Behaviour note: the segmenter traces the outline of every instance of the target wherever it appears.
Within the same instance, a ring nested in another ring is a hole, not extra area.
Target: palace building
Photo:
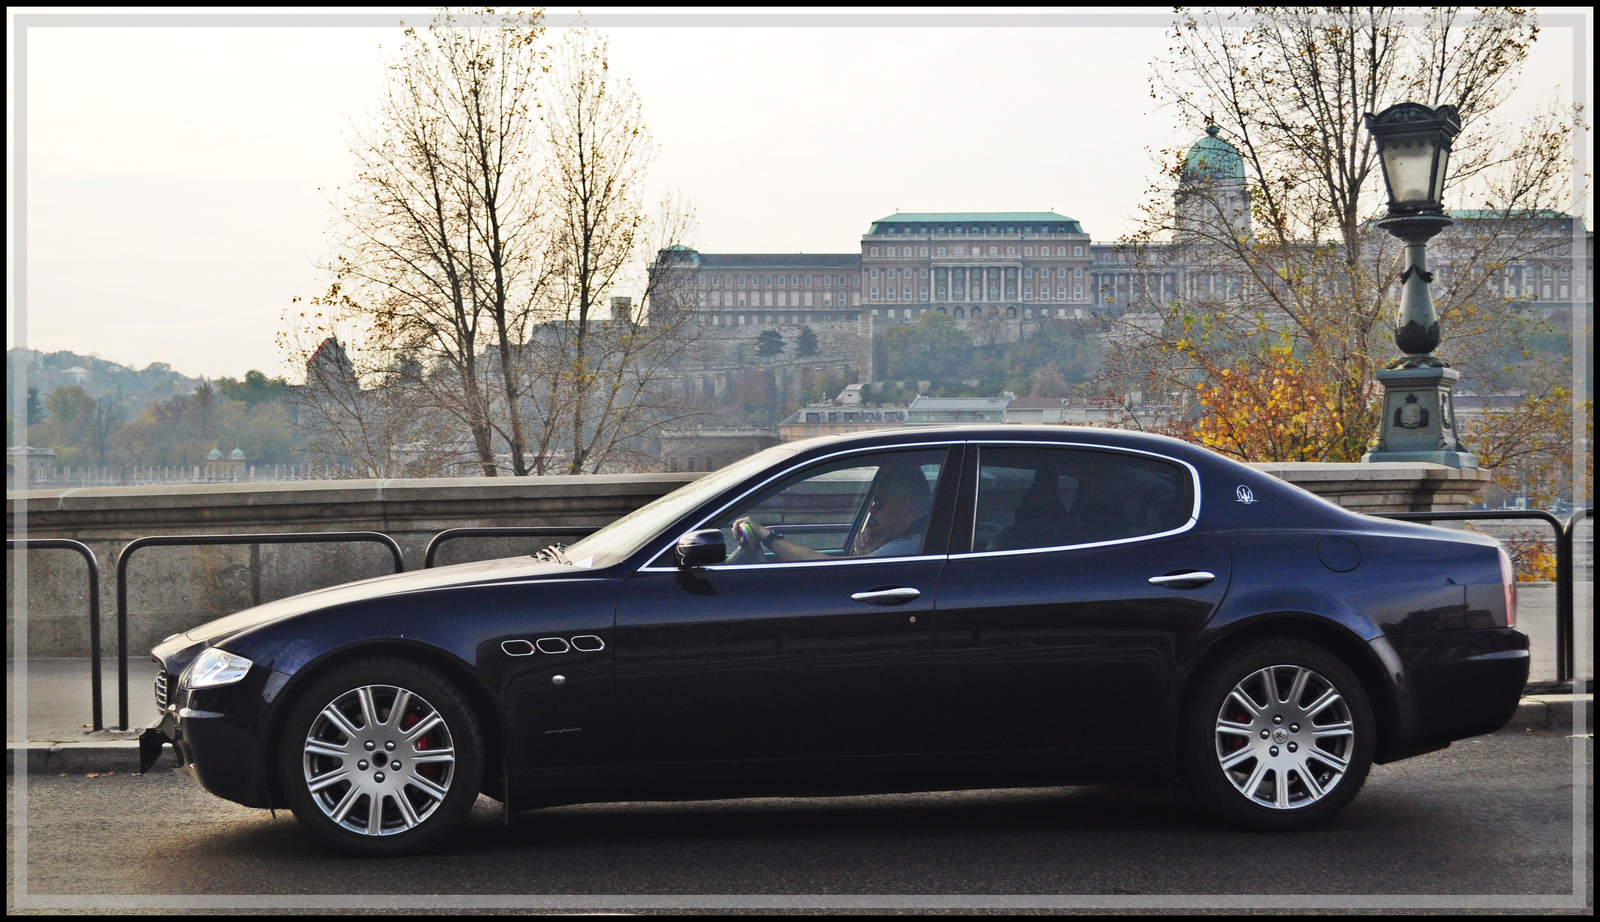
[[[1228,295],[1237,285],[1215,262],[1199,258],[1219,227],[1249,234],[1251,201],[1240,152],[1213,126],[1186,151],[1174,203],[1174,240],[1139,251],[1115,242],[1095,242],[1077,220],[1054,212],[897,213],[872,221],[851,254],[715,254],[679,247],[663,251],[654,271],[682,273],[673,284],[688,293],[698,318],[722,345],[701,371],[713,376],[753,364],[756,337],[775,326],[792,344],[797,326],[811,326],[821,351],[802,355],[786,346],[784,354],[768,358],[785,393],[792,384],[782,367],[821,365],[856,381],[874,381],[874,343],[891,324],[913,323],[929,311],[945,315],[965,326],[975,321],[1003,320],[997,335],[1015,337],[1028,321],[1089,319],[1094,313]],[[1496,274],[1494,292],[1564,328],[1575,310],[1592,317],[1593,236],[1577,218],[1545,212],[1456,212],[1457,226],[1435,241],[1432,263],[1446,285],[1453,276],[1450,257],[1459,249],[1463,257],[1483,238],[1489,222],[1529,221],[1522,255]],[[722,387],[708,378],[694,386],[715,393]]]
[[[1207,293],[1225,294],[1227,280],[1209,269],[1188,265],[1182,254],[1186,240],[1223,215],[1232,227],[1249,230],[1250,200],[1240,153],[1212,126],[1186,153],[1176,197],[1177,245],[1139,260],[1117,242],[1094,242],[1077,220],[1052,212],[900,213],[873,220],[854,254],[709,254],[683,248],[663,252],[661,264],[692,273],[701,321],[716,328],[758,328],[771,325],[854,323],[872,317],[881,323],[912,322],[930,310],[961,320],[997,317],[1014,320],[1087,317],[1090,312]],[[1531,247],[1526,258],[1506,267],[1499,287],[1505,295],[1532,301],[1532,310],[1557,321],[1579,305],[1592,305],[1592,232],[1583,233],[1585,253],[1572,254],[1574,219],[1550,214],[1502,216],[1460,211],[1457,227],[1466,238],[1485,220],[1535,219],[1548,226],[1549,245]],[[1434,261],[1448,277],[1450,235],[1444,236]],[[1587,267],[1576,278],[1574,264]]]

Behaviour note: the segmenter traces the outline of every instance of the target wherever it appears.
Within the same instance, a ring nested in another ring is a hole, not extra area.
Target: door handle
[[[1192,571],[1194,572],[1163,575],[1149,578],[1148,583],[1152,585],[1163,586],[1191,583],[1197,587],[1211,582],[1216,578],[1213,573],[1202,571]]]
[[[898,604],[910,601],[920,597],[920,591],[914,588],[903,587],[860,592],[852,594],[851,599],[858,601],[871,602],[877,604]]]

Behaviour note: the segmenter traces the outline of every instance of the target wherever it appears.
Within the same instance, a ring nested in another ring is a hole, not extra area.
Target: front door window
[[[711,526],[723,530],[730,551],[727,564],[753,565],[853,558],[918,556],[923,552],[939,479],[947,455],[945,448],[857,455],[807,469],[719,517]]]

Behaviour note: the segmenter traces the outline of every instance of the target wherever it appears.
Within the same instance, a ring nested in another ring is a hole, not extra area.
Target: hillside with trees
[[[26,412],[28,447],[55,452],[53,466],[65,469],[97,468],[96,479],[131,482],[139,469],[162,468],[192,469],[204,465],[213,449],[229,455],[238,448],[250,464],[260,467],[299,465],[300,445],[287,404],[290,388],[286,381],[252,369],[240,379],[225,376],[214,381],[183,376],[164,363],[153,363],[141,372],[94,356],[10,350],[7,364],[28,361],[29,386],[20,407],[14,394],[7,415],[7,448],[14,447],[18,416]]]

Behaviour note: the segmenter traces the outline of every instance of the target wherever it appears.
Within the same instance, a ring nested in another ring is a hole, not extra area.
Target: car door
[[[667,555],[623,582],[617,610],[615,657],[617,699],[630,761],[681,762],[888,755],[932,750],[932,609],[953,510],[956,479],[949,467],[950,445],[896,451],[869,451],[813,462],[717,515],[707,527],[721,527],[733,546],[739,520],[748,518],[780,535],[770,548],[734,550],[726,564],[686,570],[672,566]],[[852,550],[865,548],[874,492],[890,468],[909,468],[925,481],[929,507],[920,542],[907,552],[851,557]],[[792,541],[817,559],[780,559],[779,551],[796,555]]]
[[[940,578],[935,641],[936,682],[941,714],[941,749],[954,752],[1156,746],[1168,685],[1179,655],[1222,600],[1230,578],[1229,552],[1221,539],[1197,525],[1198,474],[1186,463],[1145,453],[1066,445],[985,443],[971,446],[952,554]]]

